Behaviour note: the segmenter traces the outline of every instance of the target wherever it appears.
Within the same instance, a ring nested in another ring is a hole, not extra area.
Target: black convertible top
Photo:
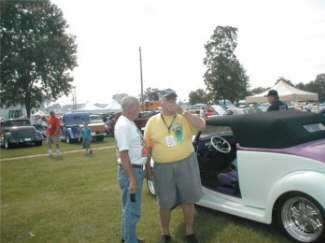
[[[313,132],[307,131],[304,127],[304,125],[322,123],[325,127],[325,116],[309,112],[289,111],[276,111],[272,112],[263,112],[244,115],[237,115],[216,117],[208,119],[207,125],[224,126],[229,126],[232,130],[235,137],[240,145],[246,147],[271,148],[284,148],[293,146],[315,140],[321,139],[325,139],[325,130],[321,130]]]

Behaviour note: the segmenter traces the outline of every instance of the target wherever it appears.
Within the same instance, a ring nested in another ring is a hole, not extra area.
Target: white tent
[[[296,88],[283,81],[279,81],[276,85],[262,93],[252,96],[248,96],[245,98],[247,103],[256,102],[267,102],[267,98],[266,96],[269,90],[273,89],[277,91],[279,95],[281,101],[318,101],[318,95],[317,93],[309,92],[304,91]]]
[[[104,108],[112,111],[120,111],[122,110],[121,105],[115,100],[113,100]]]
[[[117,102],[114,100],[112,100],[109,104],[104,107],[103,106],[101,107],[97,106],[94,104],[90,103],[86,103],[86,105],[82,108],[78,109],[78,111],[94,113],[99,113],[116,112],[121,111],[121,105]]]

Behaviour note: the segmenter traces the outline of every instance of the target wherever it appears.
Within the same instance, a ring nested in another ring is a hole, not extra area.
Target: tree
[[[249,92],[250,94],[248,95],[254,95],[259,94],[266,91],[268,89],[270,88],[268,88],[258,87],[253,89]]]
[[[144,100],[154,101],[158,101],[159,99],[159,89],[155,88],[150,88],[150,87],[146,89],[144,93]]]
[[[199,103],[204,103],[205,105],[208,101],[208,95],[206,91],[202,89],[198,89],[194,91],[192,91],[190,92],[189,97],[189,102],[191,105]]]
[[[243,98],[248,94],[247,90],[248,86],[248,77],[244,69],[237,59],[234,53],[237,46],[237,28],[229,26],[217,26],[215,29],[213,34],[205,46],[206,52],[206,56],[203,62],[207,66],[207,70],[204,75],[204,81],[207,87],[208,91],[212,93],[214,101],[216,102],[221,99],[228,99],[232,102]]]
[[[71,83],[73,79],[70,73],[77,65],[76,58],[77,47],[75,43],[75,37],[65,32],[68,26],[63,16],[62,11],[48,0],[36,1],[12,0],[2,0],[0,4],[1,9],[0,32],[1,43],[0,66],[1,71],[0,104],[3,108],[19,104],[25,105],[27,115],[29,118],[31,109],[39,107],[44,100],[55,100],[63,95],[68,95],[72,87]]]
[[[281,81],[286,83],[290,85],[290,86],[294,86],[294,84],[289,80],[283,77],[280,77],[280,79],[279,77],[275,83],[275,85],[279,83]]]
[[[306,91],[318,93],[319,97],[319,101],[321,102],[325,101],[325,73],[321,74],[318,74],[315,79],[314,81],[310,81],[308,84],[299,83],[295,86],[298,88]]]

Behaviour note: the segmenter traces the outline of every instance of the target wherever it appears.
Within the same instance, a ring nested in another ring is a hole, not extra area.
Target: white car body
[[[272,214],[275,203],[281,196],[288,192],[297,191],[308,192],[309,195],[315,199],[325,208],[325,166],[318,161],[293,155],[250,151],[237,151],[238,173],[242,198],[237,198],[203,187],[204,196],[197,204],[203,206],[263,223],[272,224]],[[252,171],[254,171],[254,176],[252,176]]]

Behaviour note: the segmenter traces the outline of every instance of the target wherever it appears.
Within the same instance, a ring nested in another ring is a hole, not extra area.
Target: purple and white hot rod
[[[282,230],[290,237],[298,242],[324,242],[325,236],[325,119],[323,115],[306,112],[288,111],[289,112],[277,111],[261,113],[218,117],[208,120],[206,129],[197,135],[193,142],[198,159],[204,196],[197,204],[202,206],[267,224],[277,222]],[[155,194],[153,182],[149,181],[148,186],[150,193]]]

